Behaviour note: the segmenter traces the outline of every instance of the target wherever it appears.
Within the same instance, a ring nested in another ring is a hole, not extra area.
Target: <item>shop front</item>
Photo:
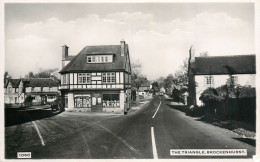
[[[108,112],[113,112],[120,111],[124,106],[125,97],[124,99],[124,93],[123,93],[119,91],[106,91],[100,92],[94,91],[96,92],[91,92],[87,93],[79,92],[69,93],[64,95],[65,101],[64,99],[64,104],[65,108],[74,109],[75,111],[79,111],[83,112],[86,111],[99,112],[103,111]],[[69,96],[74,97],[72,101]],[[75,105],[73,107],[68,105]],[[73,104],[72,103],[68,102],[73,102]]]

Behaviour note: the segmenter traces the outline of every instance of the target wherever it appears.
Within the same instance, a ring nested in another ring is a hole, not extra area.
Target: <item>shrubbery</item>
[[[215,117],[221,119],[243,120],[246,121],[253,122],[255,118],[255,101],[256,95],[255,88],[253,88],[249,86],[238,86],[234,87],[234,86],[225,85],[217,88],[209,88],[204,91],[201,95],[199,99],[204,103],[205,115],[210,117],[209,118]],[[242,114],[247,114],[246,117]]]

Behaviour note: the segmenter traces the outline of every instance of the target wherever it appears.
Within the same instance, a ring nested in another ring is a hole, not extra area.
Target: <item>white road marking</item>
[[[155,128],[151,127],[151,133],[152,143],[153,155],[154,159],[158,159],[158,156],[156,146],[154,134],[154,129]]]
[[[90,159],[91,157],[91,155],[88,143],[85,136],[81,133],[81,135],[84,141],[87,148],[87,154]]]
[[[161,103],[161,100],[160,103],[155,113],[152,118],[154,118],[156,114],[160,107]]]
[[[42,146],[46,146],[45,145],[42,135],[41,137],[41,134],[35,122],[33,121],[32,120],[33,125],[34,125],[39,137],[41,141]]]

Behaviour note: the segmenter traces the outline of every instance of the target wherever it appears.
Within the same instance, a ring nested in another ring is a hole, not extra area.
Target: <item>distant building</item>
[[[60,71],[61,77],[61,93],[63,101],[63,106],[66,110],[85,111],[98,111],[121,112],[126,112],[130,108],[131,94],[131,69],[129,52],[129,48],[125,41],[121,41],[119,45],[109,45],[91,46],[87,46],[80,51],[79,54],[73,57],[68,55],[68,48],[66,45],[62,47],[62,70]]]
[[[240,85],[244,86],[247,85],[255,88],[256,70],[256,64],[255,55],[244,55],[222,56],[213,56],[195,57],[195,51],[192,46],[189,51],[190,56],[189,57],[189,66],[188,70],[189,84],[189,94],[188,105],[200,105],[203,103],[198,99],[203,91],[210,87],[215,88],[219,87],[226,84],[228,80],[232,81],[234,85]]]
[[[9,79],[5,79],[4,84],[4,103],[10,104],[14,104],[23,103],[25,98],[25,97],[23,89],[23,83],[21,79],[11,79],[7,78]]]
[[[138,92],[140,98],[142,95],[142,98],[146,98],[149,94],[151,87],[151,85],[149,81],[148,82],[144,84],[139,87],[139,91]]]
[[[6,78],[4,82],[5,82],[4,89],[4,102],[10,107],[20,107],[25,100],[27,96],[31,96],[33,100],[32,99],[32,104],[35,105],[42,104],[46,104],[54,101],[56,98],[58,94],[59,81],[56,80],[51,78],[30,78],[14,79],[10,79]]]
[[[25,90],[25,94],[26,96],[30,96],[33,98],[32,103],[33,104],[45,104],[53,102],[57,97],[59,93],[58,88],[60,84],[59,81],[53,78],[24,78],[22,80],[24,84]]]

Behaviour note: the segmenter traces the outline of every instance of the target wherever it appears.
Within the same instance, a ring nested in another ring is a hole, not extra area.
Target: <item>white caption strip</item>
[[[42,146],[45,146],[45,144],[40,132],[35,122],[33,121],[32,120],[33,125],[34,125],[39,137],[41,141]]]

